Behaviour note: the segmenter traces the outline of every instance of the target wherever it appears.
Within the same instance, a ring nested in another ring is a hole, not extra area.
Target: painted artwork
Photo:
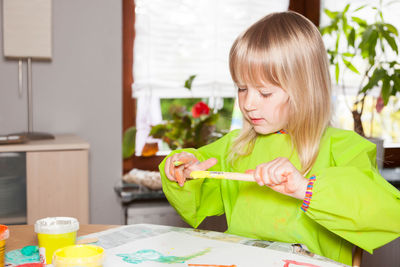
[[[200,256],[210,252],[209,248],[205,249],[205,250],[185,256],[168,256],[164,255],[157,251],[152,249],[147,249],[138,251],[133,253],[123,254],[117,254],[117,256],[122,257],[123,261],[130,263],[137,264],[148,261],[151,262],[156,262],[172,264],[173,263],[184,263],[189,260],[198,256]]]
[[[321,266],[328,267],[339,266],[336,264],[331,264],[327,262],[322,262],[305,256],[282,252],[259,247],[255,247],[239,244],[207,239],[178,232],[169,232],[163,234],[130,242],[123,245],[106,250],[107,255],[104,266],[139,267],[149,266],[153,267],[180,266],[184,267],[195,266],[234,267],[259,266],[268,266],[291,267],[300,266],[317,267]]]

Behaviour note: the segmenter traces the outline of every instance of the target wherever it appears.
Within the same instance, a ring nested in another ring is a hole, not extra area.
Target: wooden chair
[[[363,250],[357,246],[356,245],[353,251],[352,264],[353,267],[360,267],[361,265]]]

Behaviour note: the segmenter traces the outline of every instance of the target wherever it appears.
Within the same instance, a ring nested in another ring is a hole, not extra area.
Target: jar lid
[[[102,266],[105,259],[105,253],[104,248],[94,245],[88,244],[83,245],[73,245],[64,247],[59,249],[54,252],[53,257],[52,263],[56,266],[59,264],[63,266]]]
[[[8,239],[9,237],[9,230],[7,226],[5,225],[0,225],[0,240]]]
[[[77,231],[79,228],[79,223],[77,219],[70,217],[47,217],[36,221],[35,226],[35,231],[36,233],[47,234],[60,234],[72,232]]]

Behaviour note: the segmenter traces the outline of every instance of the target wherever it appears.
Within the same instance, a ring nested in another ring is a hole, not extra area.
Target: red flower
[[[384,102],[382,96],[379,96],[377,100],[376,107],[377,112],[380,113],[384,107]]]
[[[197,103],[192,107],[191,113],[192,112],[192,117],[196,118],[200,117],[202,115],[208,115],[210,111],[210,110],[209,106],[205,103],[201,101]]]

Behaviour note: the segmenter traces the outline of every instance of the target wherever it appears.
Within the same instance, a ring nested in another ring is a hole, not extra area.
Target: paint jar
[[[54,253],[53,258],[53,267],[71,267],[75,266],[84,267],[99,267],[103,266],[103,264],[105,257],[105,253],[103,248],[99,246],[93,245],[74,245],[59,249]]]
[[[5,251],[6,239],[8,239],[9,235],[9,231],[7,226],[5,225],[0,225],[0,267],[4,267],[5,263]]]
[[[40,257],[40,261],[45,264],[51,264],[54,251],[60,248],[76,244],[76,239],[77,231],[79,228],[79,223],[76,218],[66,217],[48,217],[36,221],[35,226],[35,231],[38,236],[39,251]]]

